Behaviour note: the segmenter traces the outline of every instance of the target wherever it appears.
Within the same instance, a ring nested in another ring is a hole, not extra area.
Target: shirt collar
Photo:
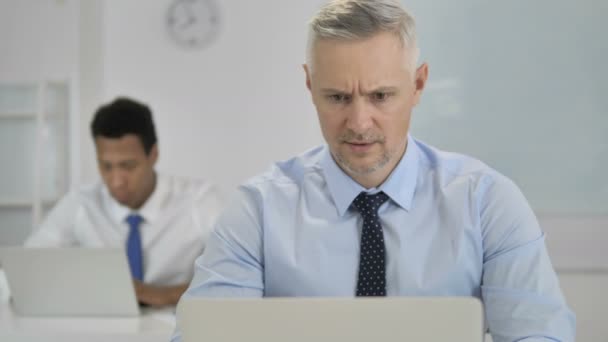
[[[157,173],[156,176],[156,182],[154,190],[150,196],[139,210],[133,210],[130,208],[121,204],[114,199],[105,185],[103,187],[102,196],[110,215],[116,222],[120,223],[125,222],[126,218],[133,213],[137,213],[142,216],[144,222],[153,222],[160,212],[163,200],[163,194],[167,193],[166,189],[168,185],[167,184],[165,178]]]
[[[380,186],[380,190],[385,192],[389,197],[401,207],[407,211],[411,210],[414,195],[416,190],[419,166],[419,151],[415,140],[408,134],[407,149],[400,161],[384,183]]]
[[[344,215],[357,195],[363,191],[372,193],[379,191],[383,191],[399,206],[408,211],[411,209],[412,202],[417,182],[419,156],[419,152],[414,139],[408,135],[407,147],[403,156],[395,168],[384,183],[379,188],[366,189],[356,182],[339,167],[333,158],[331,154],[328,146],[326,146],[320,162],[328,187],[330,193],[335,203],[340,216]]]

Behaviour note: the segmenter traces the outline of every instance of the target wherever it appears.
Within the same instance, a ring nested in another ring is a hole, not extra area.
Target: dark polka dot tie
[[[360,249],[360,258],[358,280],[356,294],[358,296],[386,296],[385,255],[385,248],[382,227],[378,215],[378,209],[389,197],[383,192],[372,195],[362,192],[353,200],[353,205],[358,212],[362,215],[363,221]]]

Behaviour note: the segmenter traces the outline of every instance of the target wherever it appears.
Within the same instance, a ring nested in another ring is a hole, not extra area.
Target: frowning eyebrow
[[[348,94],[349,92],[337,89],[331,88],[322,88],[321,91],[324,94]]]
[[[369,95],[377,93],[394,93],[398,91],[398,87],[390,86],[382,86],[367,92],[363,95]],[[350,94],[350,92],[334,88],[322,88],[320,93],[327,94]]]
[[[366,95],[369,95],[377,93],[394,93],[398,91],[398,88],[393,86],[383,86],[385,87],[380,87],[372,90],[366,93]]]

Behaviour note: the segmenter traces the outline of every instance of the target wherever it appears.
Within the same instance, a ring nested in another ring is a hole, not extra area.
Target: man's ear
[[[423,91],[426,85],[428,79],[429,69],[427,63],[423,63],[416,71],[415,78],[415,86],[414,103],[416,106],[419,102]]]
[[[158,146],[157,143],[155,143],[150,150],[149,155],[148,153],[148,158],[151,162],[153,166],[156,162],[157,162],[159,154]]]
[[[306,86],[309,91],[311,91],[311,87],[310,72],[309,68],[307,64],[303,64],[302,66],[305,72],[306,78]]]

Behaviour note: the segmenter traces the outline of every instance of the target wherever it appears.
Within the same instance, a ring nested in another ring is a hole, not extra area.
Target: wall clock
[[[220,17],[218,7],[214,0],[174,0],[167,9],[166,18],[166,26],[172,40],[180,46],[188,48],[202,48],[207,46],[215,40],[219,32],[220,22]]]

